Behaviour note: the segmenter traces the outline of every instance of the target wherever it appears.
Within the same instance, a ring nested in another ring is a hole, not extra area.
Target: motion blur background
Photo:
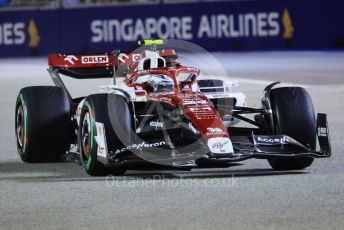
[[[210,51],[283,50],[303,50],[336,49],[344,47],[344,30],[341,25],[344,20],[344,1],[336,0],[329,1],[321,0],[306,1],[290,0],[166,0],[0,0],[0,57],[31,56],[40,56],[58,52],[84,52],[105,51],[110,52],[116,48],[129,52],[133,47],[134,42],[143,38],[183,39],[193,42]]]

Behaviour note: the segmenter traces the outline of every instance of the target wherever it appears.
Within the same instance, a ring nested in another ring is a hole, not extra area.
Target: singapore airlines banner
[[[259,1],[227,1],[196,3],[169,4],[133,5],[88,8],[64,8],[40,10],[10,11],[0,11],[0,57],[39,55],[44,55],[54,52],[80,52],[111,51],[116,48],[128,52],[134,47],[137,40],[145,38],[181,39],[193,42],[211,51],[256,50],[323,49],[344,48],[344,30],[341,24],[344,20],[341,10],[344,5],[341,1],[334,1],[330,4],[325,1],[314,1],[307,3],[294,0],[277,1],[273,0],[261,0]]]

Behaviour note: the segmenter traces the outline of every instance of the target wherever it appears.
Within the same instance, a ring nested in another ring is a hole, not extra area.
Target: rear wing
[[[108,78],[114,78],[114,74],[117,60],[117,53],[112,54],[102,53],[93,53],[91,54],[50,54],[48,57],[48,64],[49,66],[48,71],[55,85],[62,88],[68,96],[70,102],[72,102],[72,98],[68,90],[62,80],[60,74],[68,76],[73,78],[80,79]]]
[[[48,71],[55,85],[64,89],[69,96],[70,100],[72,99],[67,89],[60,76],[60,74],[70,77],[78,79],[110,78],[113,78],[113,84],[116,84],[116,77],[124,77],[131,69],[136,68],[140,60],[145,57],[146,53],[142,51],[134,53],[122,53],[118,50],[116,50],[110,54],[106,53],[98,53],[76,54],[50,54],[48,57],[48,64],[49,66]],[[159,52],[160,57],[165,58],[166,65],[171,66],[175,66],[177,62],[177,55],[173,49],[164,49]],[[161,40],[154,40],[150,41],[145,41],[144,45],[153,45],[160,44]]]
[[[95,53],[93,54],[52,54],[48,56],[48,61],[49,69],[55,72],[75,78],[79,79],[102,78],[112,78],[114,75],[114,68],[116,64],[117,59],[115,55],[111,54],[103,53]]]

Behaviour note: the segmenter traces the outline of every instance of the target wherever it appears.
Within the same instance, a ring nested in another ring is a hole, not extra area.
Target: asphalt
[[[260,106],[259,98],[265,84],[271,81],[280,80],[290,85],[301,85],[307,89],[312,97],[317,112],[324,112],[328,114],[333,152],[332,158],[315,160],[311,167],[298,171],[272,171],[266,160],[248,160],[239,165],[228,168],[200,169],[189,171],[128,171],[124,176],[94,177],[87,176],[81,167],[75,162],[40,164],[29,164],[21,162],[16,151],[14,133],[14,104],[19,88],[32,85],[51,85],[52,83],[46,72],[46,60],[41,58],[29,59],[0,59],[0,124],[1,130],[0,149],[0,229],[155,229],[315,229],[343,229],[344,223],[344,159],[343,155],[344,129],[343,117],[344,107],[342,101],[344,97],[344,52],[290,52],[288,53],[219,53],[214,56],[225,65],[225,69],[229,76],[242,82],[239,89],[247,94],[250,106]],[[67,84],[72,90],[73,95],[92,93],[97,91],[97,85],[107,84],[110,80],[99,80],[85,81],[67,80]]]

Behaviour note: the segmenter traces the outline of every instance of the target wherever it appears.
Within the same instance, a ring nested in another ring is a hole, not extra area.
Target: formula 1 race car
[[[315,119],[312,101],[305,89],[298,87],[272,88],[279,82],[270,84],[264,89],[261,108],[247,108],[246,97],[242,92],[235,91],[236,82],[217,79],[198,79],[200,69],[181,65],[174,49],[170,48],[158,49],[163,40],[145,40],[140,42],[141,48],[130,53],[122,53],[116,50],[110,54],[104,53],[80,54],[51,54],[48,59],[49,65],[48,71],[56,86],[34,86],[21,89],[16,102],[15,125],[18,153],[24,162],[46,162],[59,161],[69,155],[78,156],[87,173],[91,175],[122,174],[130,167],[144,163],[169,167],[183,168],[206,167],[219,162],[221,166],[251,158],[267,159],[274,170],[294,170],[303,169],[311,165],[314,158],[329,157],[331,152],[326,114],[319,113]],[[113,78],[113,84],[100,87],[100,93],[73,99],[61,79],[60,74],[79,79],[104,78]],[[238,122],[249,124],[242,127],[238,126]],[[317,151],[317,139],[320,147]]]

